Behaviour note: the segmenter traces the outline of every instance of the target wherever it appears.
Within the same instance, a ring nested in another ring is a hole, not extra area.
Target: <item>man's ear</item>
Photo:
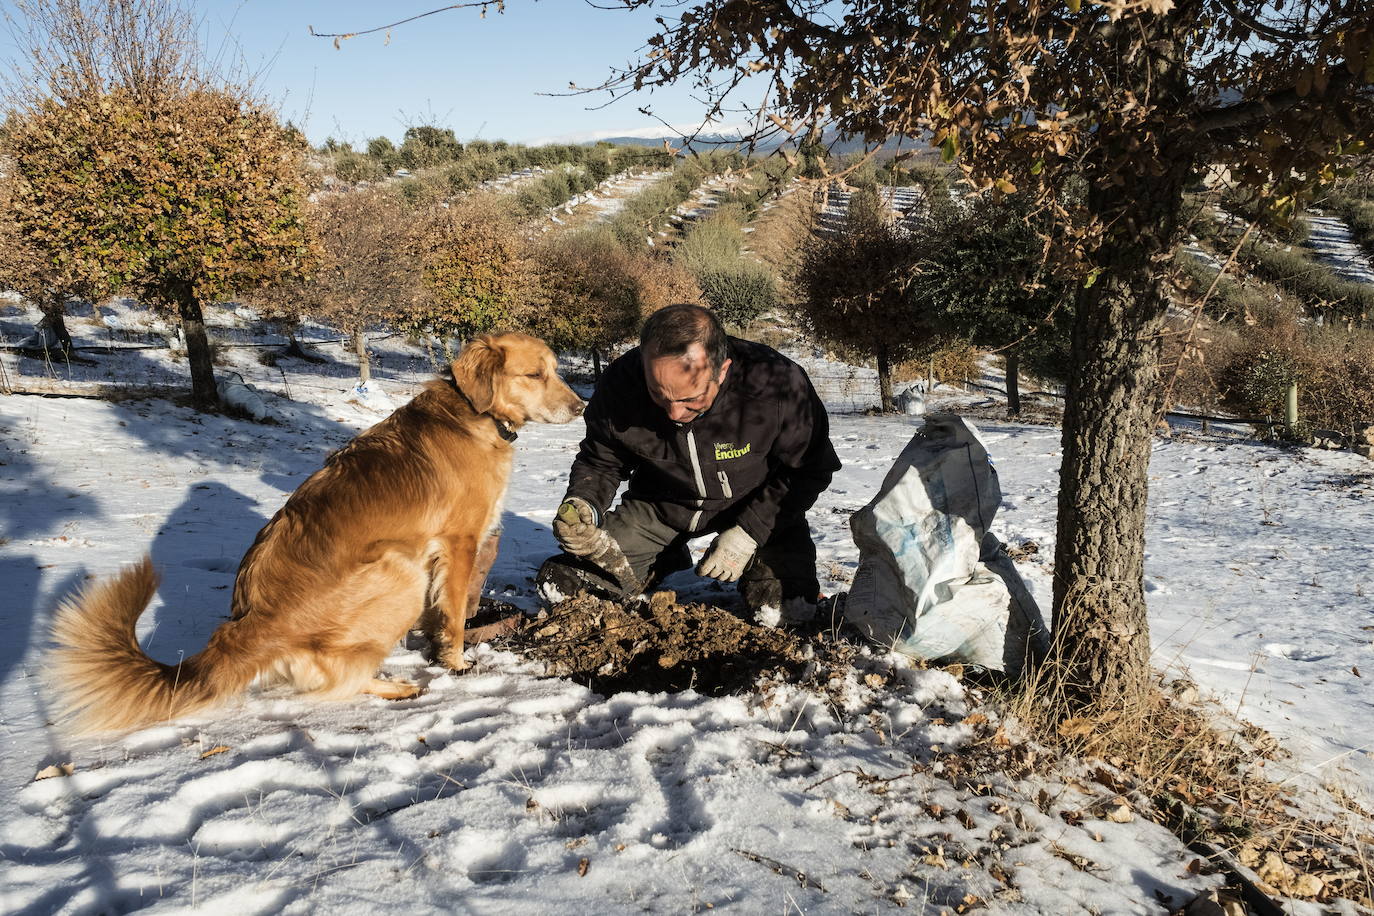
[[[504,366],[505,356],[503,348],[495,344],[488,335],[482,335],[468,342],[451,365],[456,385],[470,401],[476,413],[485,413],[491,410],[496,398],[496,376],[500,374]]]
[[[718,385],[723,384],[733,360],[728,357],[722,364],[716,381]]]

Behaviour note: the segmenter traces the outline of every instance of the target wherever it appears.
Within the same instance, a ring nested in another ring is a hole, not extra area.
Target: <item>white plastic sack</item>
[[[258,422],[273,421],[277,419],[261,393],[252,386],[244,382],[241,377],[221,379],[217,385],[217,392],[221,401],[225,406],[238,411]]]
[[[390,413],[395,409],[396,405],[375,378],[365,382],[358,382],[346,393],[344,401],[380,413]]]
[[[944,416],[930,418],[897,458],[873,501],[850,518],[851,530],[860,551],[860,564],[843,610],[848,621],[876,643],[918,658],[961,662],[1018,675],[1029,657],[1045,652],[1049,640],[1039,610],[998,538],[988,531],[1002,497],[996,472],[974,427],[961,418]]]

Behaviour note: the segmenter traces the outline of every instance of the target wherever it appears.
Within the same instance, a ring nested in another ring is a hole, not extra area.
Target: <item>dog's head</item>
[[[478,412],[489,414],[515,427],[530,421],[548,423],[567,423],[581,414],[584,406],[581,398],[568,387],[558,375],[555,355],[543,341],[519,332],[480,335],[468,343],[451,366],[456,384]]]

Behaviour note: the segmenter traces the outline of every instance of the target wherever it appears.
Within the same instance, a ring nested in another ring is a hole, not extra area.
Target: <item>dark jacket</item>
[[[732,338],[732,364],[711,408],[687,424],[677,425],[649,397],[639,347],[616,359],[604,373],[584,413],[587,431],[571,471],[568,495],[585,499],[603,513],[608,509],[622,480],[630,480],[626,497],[657,503],[669,524],[685,532],[718,531],[737,523],[760,545],[767,541],[779,517],[798,517],[811,507],[841,465],[829,440],[827,412],[800,366],[765,345]]]

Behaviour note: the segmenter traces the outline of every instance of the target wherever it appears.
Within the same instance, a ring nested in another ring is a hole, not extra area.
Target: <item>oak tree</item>
[[[1374,139],[1374,7],[1364,0],[1278,4],[1268,0],[955,0],[701,0],[664,7],[641,58],[607,82],[608,90],[629,92],[687,80],[714,92],[714,113],[722,113],[740,84],[769,101],[772,129],[802,136],[815,123],[874,144],[897,137],[929,140],[976,189],[994,194],[1022,190],[1055,219],[1051,269],[1077,281],[1065,418],[1054,579],[1055,652],[1069,710],[1134,708],[1146,691],[1150,643],[1143,589],[1144,531],[1151,433],[1159,404],[1160,338],[1167,303],[1162,278],[1182,232],[1183,190],[1206,168],[1227,169],[1235,181],[1262,188],[1277,209],[1290,208],[1340,169],[1340,160]],[[620,0],[629,9],[655,6],[654,0]]]

